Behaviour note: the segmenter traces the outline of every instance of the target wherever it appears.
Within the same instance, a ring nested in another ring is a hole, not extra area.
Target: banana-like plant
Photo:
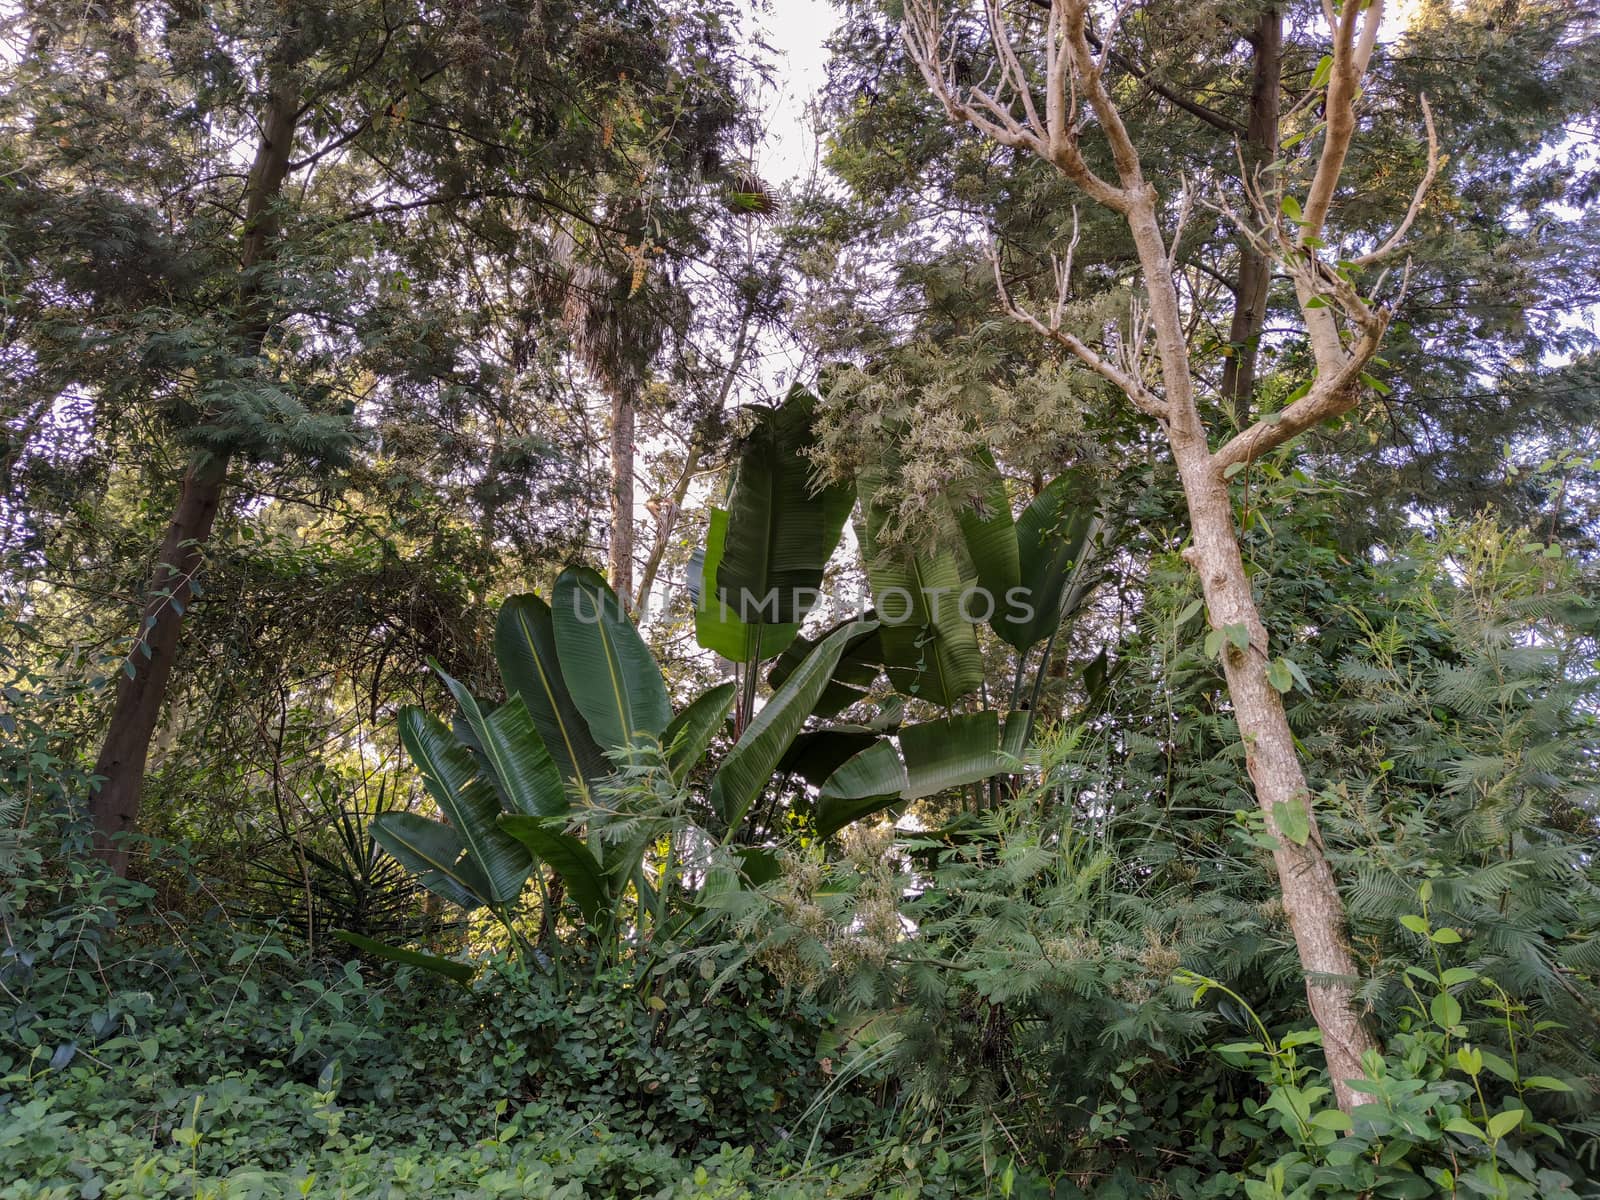
[[[710,689],[674,713],[659,666],[613,592],[594,571],[576,566],[561,573],[548,603],[537,595],[517,595],[504,602],[497,621],[496,651],[507,700],[489,708],[443,671],[438,671],[458,706],[453,726],[415,706],[401,710],[400,737],[445,821],[406,812],[387,812],[374,823],[373,837],[435,893],[467,910],[486,909],[514,930],[513,913],[531,877],[544,883],[543,863],[602,945],[616,945],[631,897],[644,913],[657,912],[661,871],[652,883],[647,863],[654,837],[612,839],[594,836],[591,819],[616,787],[619,772],[651,754],[675,789],[696,775],[735,698],[732,683]],[[708,841],[736,842],[748,814],[829,683],[845,647],[873,626],[865,620],[842,628],[816,644],[710,773],[702,804],[689,813]]]

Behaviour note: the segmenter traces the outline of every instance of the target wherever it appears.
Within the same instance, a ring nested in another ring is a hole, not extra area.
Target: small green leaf
[[[1460,1003],[1448,993],[1442,992],[1434,997],[1430,1004],[1430,1014],[1437,1025],[1446,1030],[1452,1029],[1460,1023],[1462,1015]]]
[[[1456,1054],[1457,1062],[1463,1072],[1470,1076],[1476,1077],[1482,1071],[1483,1061],[1481,1052],[1474,1048],[1463,1046],[1458,1048]]]
[[[1313,73],[1309,87],[1314,90],[1323,87],[1329,80],[1334,61],[1332,54],[1322,56]]]
[[[1200,613],[1204,606],[1204,600],[1196,599],[1186,607],[1177,617],[1175,621],[1176,627],[1182,627]]]
[[[1234,623],[1226,626],[1224,630],[1228,640],[1235,648],[1242,652],[1248,650],[1250,642],[1250,636],[1248,626],[1243,623]]]
[[[1339,1132],[1350,1132],[1353,1128],[1353,1123],[1349,1115],[1337,1109],[1330,1109],[1318,1112],[1311,1119],[1310,1124],[1314,1127],[1332,1130]]]
[[[1443,1129],[1448,1132],[1453,1132],[1472,1137],[1482,1141],[1488,1141],[1481,1129],[1465,1118],[1458,1117],[1452,1119],[1444,1124]]]
[[[1490,1116],[1488,1123],[1488,1131],[1490,1140],[1497,1141],[1519,1126],[1526,1115],[1526,1109],[1516,1108]]]
[[[1462,941],[1462,935],[1455,929],[1446,927],[1436,930],[1430,935],[1433,942],[1437,944],[1456,944]]]
[[[1273,661],[1268,667],[1267,676],[1269,684],[1279,692],[1286,694],[1294,687],[1294,677],[1283,659],[1279,658]]]
[[[1303,218],[1303,211],[1299,203],[1293,196],[1286,194],[1281,199],[1280,206],[1282,213],[1292,221],[1299,223]]]
[[[1304,804],[1300,801],[1278,801],[1273,803],[1273,820],[1280,834],[1298,846],[1306,845],[1310,835],[1309,817]]]
[[[1429,925],[1424,918],[1416,914],[1404,914],[1398,918],[1403,927],[1417,934],[1426,936],[1429,931]]]
[[[1207,634],[1204,643],[1204,653],[1207,658],[1215,658],[1220,654],[1225,638],[1224,632],[1219,629],[1211,629]]]
[[[1570,1092],[1574,1090],[1560,1079],[1547,1076],[1537,1075],[1526,1078],[1523,1082],[1525,1087],[1538,1090],[1561,1092]]]
[[[1234,478],[1244,470],[1247,464],[1242,462],[1231,463],[1222,473],[1224,480],[1230,480]]]

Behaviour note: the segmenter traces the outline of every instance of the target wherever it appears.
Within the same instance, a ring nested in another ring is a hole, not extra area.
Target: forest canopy
[[[1245,1197],[1600,1196],[1600,13],[1584,0],[1124,0],[846,0],[792,9],[722,0],[94,0],[0,0],[0,1196]],[[795,42],[825,43],[822,86],[796,101]],[[779,144],[803,101],[809,150]]]

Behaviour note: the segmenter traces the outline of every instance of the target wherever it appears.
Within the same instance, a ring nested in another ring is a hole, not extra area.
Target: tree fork
[[[1315,425],[1350,411],[1362,393],[1362,373],[1376,353],[1393,309],[1372,303],[1320,257],[1318,247],[1355,128],[1359,85],[1375,48],[1384,0],[1345,5],[1335,18],[1321,151],[1293,235],[1284,224],[1275,187],[1247,169],[1241,181],[1252,219],[1239,218],[1218,201],[1248,247],[1292,276],[1318,374],[1301,396],[1268,420],[1258,420],[1212,451],[1198,404],[1186,322],[1175,280],[1176,257],[1161,229],[1159,192],[1143,175],[1140,157],[1104,78],[1116,26],[1091,39],[1088,0],[1050,0],[1036,69],[1030,72],[1012,39],[1001,0],[981,0],[997,63],[982,86],[959,86],[938,0],[906,0],[903,37],[909,55],[948,114],[994,140],[1050,163],[1090,198],[1124,217],[1137,250],[1147,301],[1130,344],[1116,337],[1101,351],[1061,327],[1071,272],[1058,264],[1058,299],[1048,321],[1011,300],[997,250],[992,261],[1000,302],[1009,315],[1063,347],[1159,424],[1174,456],[1190,517],[1191,543],[1184,556],[1198,570],[1212,628],[1247,630],[1246,645],[1224,647],[1224,673],[1259,806],[1274,840],[1274,864],[1339,1106],[1349,1112],[1359,1100],[1349,1082],[1364,1076],[1362,1057],[1377,1045],[1356,1007],[1356,968],[1347,938],[1343,903],[1318,835],[1311,798],[1280,697],[1267,678],[1268,639],[1243,561],[1227,480],[1236,470]],[[1423,97],[1429,140],[1428,166],[1405,217],[1378,249],[1356,260],[1358,266],[1377,261],[1399,246],[1431,183],[1439,163],[1435,128]],[[1100,176],[1081,152],[1087,108],[1110,149],[1114,177]],[[1288,805],[1302,808],[1307,837],[1290,838],[1279,820]],[[1171,246],[1178,246],[1194,197],[1183,195]],[[1154,334],[1153,363],[1146,353],[1145,329]],[[1038,78],[1043,78],[1042,104],[1034,94]],[[1350,327],[1347,343],[1335,314]]]

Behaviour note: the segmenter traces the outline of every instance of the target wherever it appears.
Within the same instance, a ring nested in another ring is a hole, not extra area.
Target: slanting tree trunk
[[[1239,259],[1234,289],[1235,305],[1228,336],[1229,347],[1220,388],[1224,401],[1232,404],[1239,428],[1249,426],[1261,335],[1265,324],[1272,271],[1272,259],[1248,237],[1239,237]],[[1249,38],[1252,48],[1252,80],[1242,157],[1248,174],[1254,175],[1272,163],[1278,155],[1282,60],[1282,15],[1274,4],[1261,10]]]
[[[612,395],[610,452],[611,468],[611,533],[608,551],[608,571],[612,588],[624,604],[629,603],[633,595],[634,509],[634,457],[635,417],[632,398],[619,386]]]
[[[1112,33],[1091,45],[1088,0],[1051,0],[1040,47],[1018,51],[1001,0],[981,0],[996,60],[985,90],[960,86],[939,0],[906,0],[904,34],[908,53],[949,115],[995,140],[1049,162],[1091,199],[1124,217],[1140,261],[1154,355],[1146,354],[1143,325],[1126,344],[1115,339],[1104,354],[1063,328],[1059,300],[1048,323],[1010,299],[997,253],[993,265],[1001,302],[1010,316],[1062,346],[1159,424],[1171,448],[1189,509],[1192,542],[1184,554],[1199,576],[1211,626],[1225,632],[1224,674],[1261,814],[1274,843],[1274,865],[1338,1102],[1348,1112],[1359,1100],[1350,1082],[1365,1075],[1361,1057],[1376,1044],[1356,1004],[1357,968],[1346,935],[1344,908],[1318,834],[1312,799],[1279,695],[1268,679],[1269,640],[1243,563],[1228,481],[1238,470],[1315,425],[1350,411],[1360,398],[1362,372],[1376,353],[1393,310],[1374,306],[1319,254],[1328,214],[1356,126],[1355,104],[1376,41],[1384,0],[1345,5],[1334,21],[1322,147],[1299,222],[1285,224],[1278,196],[1263,191],[1282,182],[1243,179],[1253,219],[1236,218],[1240,237],[1291,275],[1316,364],[1316,377],[1300,399],[1238,433],[1213,452],[1198,402],[1184,311],[1173,276],[1177,266],[1162,229],[1159,190],[1144,177],[1140,158],[1105,80]],[[1433,119],[1423,100],[1429,135],[1429,165],[1408,212],[1391,237],[1352,265],[1362,267],[1393,251],[1411,225],[1438,165]],[[1080,139],[1087,125],[1079,105],[1087,105],[1110,149],[1114,180],[1097,174],[1081,152]],[[1185,197],[1171,241],[1176,246],[1193,197]],[[1069,294],[1070,267],[1058,267],[1060,298]],[[1042,102],[1034,98],[1036,78],[1045,80]]]
[[[127,874],[129,853],[119,836],[136,831],[149,748],[171,679],[187,608],[225,488],[229,464],[227,455],[201,453],[191,463],[182,481],[177,505],[160,548],[146,592],[137,639],[120,675],[108,728],[93,771],[102,780],[88,799],[96,853],[116,875]],[[281,78],[273,82],[246,191],[240,253],[240,343],[258,354],[270,326],[260,287],[259,268],[270,259],[278,228],[274,208],[287,175],[299,112],[298,95]]]

